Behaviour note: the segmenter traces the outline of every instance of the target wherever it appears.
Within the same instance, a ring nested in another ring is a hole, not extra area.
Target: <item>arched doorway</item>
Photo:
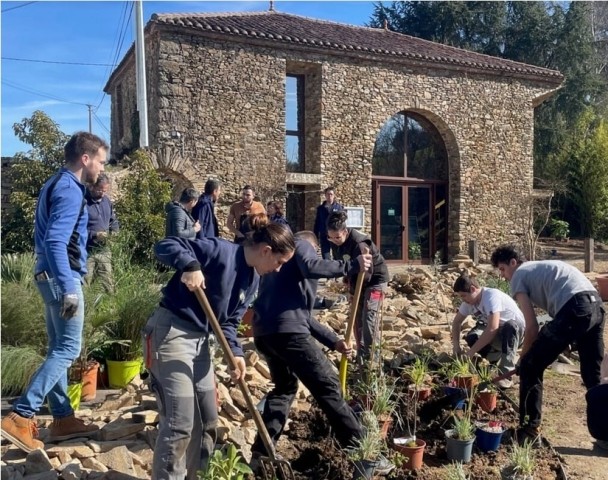
[[[438,129],[422,114],[410,111],[402,111],[387,120],[377,136],[372,160],[373,200],[374,209],[373,228],[374,240],[387,261],[421,263],[429,263],[435,259],[444,262],[447,256],[448,188],[449,184],[448,155],[444,141]]]

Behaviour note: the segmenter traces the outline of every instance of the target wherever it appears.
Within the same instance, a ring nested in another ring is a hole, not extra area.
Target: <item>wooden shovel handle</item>
[[[209,302],[202,288],[198,287],[194,292],[202,308],[211,327],[219,342],[229,367],[234,370],[238,367],[235,358]],[[238,384],[246,401],[249,411],[252,416],[258,430],[260,436],[268,455],[272,461],[276,461],[276,452],[274,446],[267,429],[249,391],[243,375],[238,379]]]

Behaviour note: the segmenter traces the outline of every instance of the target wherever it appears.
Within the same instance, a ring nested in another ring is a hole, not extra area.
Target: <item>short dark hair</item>
[[[267,207],[269,206],[273,206],[275,210],[275,213],[280,216],[283,216],[283,207],[281,202],[277,201],[270,201],[267,203]]]
[[[342,231],[347,229],[346,223],[348,218],[347,214],[343,210],[338,212],[334,212],[330,214],[327,220],[327,229],[331,231]]]
[[[467,273],[462,273],[456,280],[453,286],[453,291],[456,292],[466,292],[466,293],[470,292],[472,286],[479,288],[479,283],[475,277],[470,277]]]
[[[250,185],[245,185],[242,189],[242,191],[247,190],[252,190],[250,191],[255,192],[255,189]]]
[[[512,259],[516,260],[517,264],[521,264],[525,261],[525,257],[521,253],[514,245],[501,245],[492,253],[491,258],[491,263],[493,267],[497,268],[499,263],[505,264],[509,264]]]
[[[219,188],[221,184],[219,180],[215,179],[208,179],[205,184],[204,188],[204,192],[206,195],[210,195]]]
[[[110,183],[110,179],[108,175],[106,173],[102,172],[98,175],[98,176],[97,180],[94,185],[95,186],[99,187],[100,186],[105,185]]]
[[[64,152],[66,163],[74,163],[86,154],[90,156],[93,156],[97,154],[100,148],[102,148],[107,151],[109,150],[108,144],[101,138],[89,132],[80,131],[72,135],[64,147]]]
[[[335,187],[333,186],[327,186],[329,187],[325,188],[324,192],[325,194],[329,192],[330,192],[330,191],[335,193]]]
[[[182,191],[182,192],[180,196],[179,202],[183,204],[185,204],[198,199],[199,194],[198,191],[193,188],[187,188]]]

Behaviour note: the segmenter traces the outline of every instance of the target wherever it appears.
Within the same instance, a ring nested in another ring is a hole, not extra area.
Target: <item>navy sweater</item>
[[[35,245],[35,253],[37,258],[35,273],[46,271],[50,276],[55,278],[62,295],[76,293],[76,282],[80,283],[82,277],[86,272],[86,251],[88,210],[83,207],[85,187],[72,172],[62,167],[57,175],[61,175],[48,196],[49,186],[54,182],[55,176],[48,180],[41,190],[36,208],[34,237]]]
[[[113,206],[109,198],[104,194],[101,199],[97,200],[91,198],[88,189],[85,194],[85,198],[87,203],[88,217],[87,231],[88,229],[87,251],[89,252],[93,249],[104,246],[104,244],[99,242],[96,238],[97,232],[116,233],[119,229],[119,224],[114,211]]]
[[[192,210],[192,215],[194,219],[199,221],[201,228],[195,237],[199,239],[208,238],[219,237],[219,228],[217,219],[214,213],[214,203],[210,195],[202,194],[197,203]]]
[[[317,279],[322,278],[333,278],[343,276],[351,273],[355,275],[359,270],[359,265],[355,258],[349,262],[342,261],[324,260],[318,256],[315,250],[308,241],[297,239],[296,244],[296,251],[291,260],[284,264],[279,272],[273,272],[264,276],[261,281],[259,293],[254,305],[253,333],[255,337],[279,333],[304,333],[311,334],[324,345],[333,349],[338,339],[337,335],[322,325],[311,316],[317,289]]]
[[[328,205],[326,200],[322,204],[317,207],[316,215],[315,220],[313,231],[318,237],[322,234],[327,234],[327,221],[331,213],[338,212],[344,210],[343,206],[336,202]]]
[[[206,288],[205,293],[235,356],[243,356],[242,348],[237,338],[237,328],[259,285],[259,275],[245,262],[244,248],[231,242],[217,238],[198,240],[191,240],[175,237],[169,237],[158,242],[155,247],[156,257],[160,262],[177,270],[162,292],[161,306],[183,319],[190,322],[204,334],[210,333],[211,329],[204,313],[195,295],[180,281],[183,271],[198,269],[198,263],[205,277]]]

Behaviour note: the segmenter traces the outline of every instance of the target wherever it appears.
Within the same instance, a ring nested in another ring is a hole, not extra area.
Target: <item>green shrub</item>
[[[16,254],[12,253],[13,254],[5,254],[0,256],[0,278],[2,282],[19,282],[25,285],[30,285],[33,281],[33,272],[35,264],[35,256],[31,253]]]
[[[555,219],[553,217],[550,221],[548,226],[552,237],[559,240],[563,239],[568,238],[569,234],[569,224],[567,221]]]
[[[159,174],[154,168],[146,152],[138,149],[131,157],[132,162],[129,168],[129,173],[119,184],[120,196],[115,203],[116,212],[121,224],[121,231],[122,241],[127,245],[132,259],[137,263],[148,264],[154,260],[153,245],[165,235],[165,204],[171,200],[171,184],[163,180]]]
[[[29,383],[32,376],[40,366],[44,360],[43,356],[32,347],[28,346],[20,347],[2,344],[1,351],[2,360],[1,364],[2,390],[2,395],[12,396],[21,394],[25,389]]]
[[[254,474],[250,467],[246,464],[233,444],[230,444],[224,453],[222,450],[216,450],[210,459],[209,465],[206,472],[198,472],[198,478],[201,480],[243,480],[245,475]]]
[[[34,285],[15,282],[3,282],[1,286],[1,297],[0,301],[2,313],[1,321],[2,327],[2,344],[14,346],[30,346],[40,355],[45,355],[47,344],[46,329],[44,315],[44,304],[39,293]],[[6,363],[3,357],[2,364]]]

